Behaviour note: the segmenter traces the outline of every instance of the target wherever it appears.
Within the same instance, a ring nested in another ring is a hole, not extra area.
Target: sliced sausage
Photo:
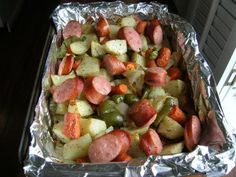
[[[186,148],[190,151],[191,151],[197,146],[200,139],[201,133],[201,126],[200,121],[198,117],[194,115],[192,115],[188,121],[187,121],[185,125],[184,136],[184,140]]]
[[[85,89],[84,90],[85,96],[89,102],[90,102],[97,105],[98,104],[102,102],[106,96],[110,93],[111,89],[111,85],[110,83],[105,77],[101,76],[96,76],[92,78],[87,80],[86,83]]]
[[[157,67],[157,66],[154,60],[148,60],[146,63],[146,67],[149,68],[153,67]]]
[[[149,38],[153,43],[158,45],[159,43],[160,45],[163,39],[163,32],[161,27],[160,24],[159,20],[155,19],[154,21],[153,19],[147,27],[147,35]]]
[[[89,147],[88,151],[88,155],[91,162],[94,163],[104,163],[109,162],[115,159],[120,153],[122,148],[122,144],[120,142],[118,137],[110,133],[105,135],[104,135],[94,140]]]
[[[136,52],[140,52],[142,47],[142,41],[139,34],[137,32],[134,28],[127,26],[123,26],[125,27],[120,28],[118,32],[118,37],[121,39],[125,39],[127,42],[130,48]]]
[[[144,76],[145,83],[151,86],[162,86],[166,84],[167,78],[167,74],[166,70],[162,69],[164,68],[156,67],[150,67],[152,68],[148,68],[146,71],[145,78]]]
[[[145,126],[148,124],[150,124],[149,125],[153,123],[155,119],[153,118],[156,114],[156,110],[155,110],[147,99],[143,99],[133,104],[128,110],[128,114],[129,118],[135,122],[136,126],[140,127]]]
[[[121,153],[123,154],[119,154],[113,161],[116,162],[130,162],[128,161],[132,160],[132,158],[129,154],[125,153]]]
[[[202,130],[203,130],[199,144],[213,148],[218,151],[221,151],[225,143],[226,142],[225,137],[217,122],[214,111],[209,111],[208,116],[207,114],[206,122],[204,122]]]
[[[71,55],[67,55],[69,56],[65,56],[59,66],[58,73],[60,75],[66,75],[70,73],[73,67],[74,61],[74,57]]]
[[[63,31],[61,28],[57,33],[56,40],[56,44],[58,48],[62,45],[63,41]]]
[[[167,66],[169,62],[171,54],[171,50],[169,48],[165,47],[163,47],[163,49],[162,47],[158,53],[158,56],[156,60],[156,62],[157,66],[162,67],[163,67],[163,68]]]
[[[53,88],[53,100],[57,103],[62,103],[71,99],[73,99],[81,94],[82,91],[84,87],[84,84],[82,80],[81,79],[77,77],[78,78],[69,79],[65,81],[60,85]]]
[[[103,63],[102,65],[104,66],[110,75],[118,75],[126,71],[126,69],[125,65],[114,56],[109,54],[108,54],[104,56]]]
[[[145,31],[146,25],[147,27],[147,22],[145,21],[139,21],[139,22],[136,27],[136,31],[140,34],[143,34]]]
[[[131,138],[129,133],[123,130],[117,129],[111,132],[110,133],[116,136],[119,140],[119,141],[122,145],[122,146],[120,154],[126,153],[130,146],[131,142]]]
[[[63,35],[64,39],[66,39],[70,37],[75,36],[80,37],[82,32],[81,25],[78,21],[72,20],[68,22],[65,27],[63,31]]]
[[[72,139],[78,139],[80,136],[80,118],[79,114],[75,113],[69,113],[69,112],[64,115],[64,119],[63,134]]]
[[[154,114],[149,120],[149,121],[145,123],[142,127],[149,127],[155,120],[157,116],[157,114]]]
[[[156,132],[155,130],[151,129],[150,128],[147,132],[142,135],[140,142],[140,147],[144,152],[147,156],[152,155],[157,155],[162,151],[163,147],[162,143],[159,136]]]
[[[100,17],[97,23],[96,28],[98,35],[98,36],[102,37],[107,36],[109,35],[110,31],[109,23],[108,22],[104,16],[100,16]]]

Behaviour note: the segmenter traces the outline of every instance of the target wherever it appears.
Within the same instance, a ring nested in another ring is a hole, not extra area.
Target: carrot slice
[[[178,106],[174,105],[168,115],[173,119],[182,125],[184,125],[186,121],[186,116],[185,114]]]
[[[80,59],[78,60],[76,60],[74,61],[72,69],[76,70],[79,65],[80,65],[81,61]]]
[[[88,157],[85,157],[81,158],[76,158],[74,161],[77,163],[88,163],[89,162],[89,158]]]
[[[145,31],[146,25],[147,27],[147,22],[145,21],[139,21],[136,27],[136,30],[139,34],[143,34]]]
[[[179,79],[181,76],[181,72],[179,68],[175,67],[170,67],[172,68],[169,68],[167,72],[170,77],[170,81],[171,80]]]
[[[126,68],[126,70],[135,70],[136,68],[136,63],[132,62],[123,62]]]
[[[171,50],[169,48],[165,47],[164,47],[160,49],[158,56],[156,60],[156,62],[157,66],[162,67],[166,67],[168,65],[171,54]]]
[[[64,115],[64,124],[63,131],[64,135],[65,135],[70,138],[73,139],[78,139],[80,136],[80,118],[79,114],[75,113],[69,113],[69,112]]]
[[[109,36],[102,36],[104,37],[100,37],[99,40],[100,44],[104,45],[109,39]]]
[[[129,154],[128,154],[125,152],[126,153],[122,153],[117,156],[113,161],[120,162],[127,162],[133,159],[132,158]]]
[[[111,92],[113,94],[126,94],[128,91],[128,89],[127,85],[123,84],[118,84],[120,85],[113,86]]]
[[[60,75],[65,75],[70,73],[72,69],[74,61],[74,57],[71,55],[64,57],[62,61],[59,66],[58,73]]]

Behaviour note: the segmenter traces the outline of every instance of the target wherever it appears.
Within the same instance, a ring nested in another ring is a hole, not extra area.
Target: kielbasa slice
[[[150,125],[154,122],[155,118],[152,117],[156,117],[156,110],[155,110],[147,99],[143,99],[133,104],[128,110],[128,114],[129,118],[135,122],[136,126],[140,127]]]
[[[110,29],[109,24],[105,17],[104,16],[100,16],[100,17],[97,23],[96,28],[98,35],[98,36],[103,37],[108,36],[110,32]]]
[[[153,19],[147,27],[147,35],[149,38],[153,43],[158,45],[161,44],[161,43],[163,39],[163,33],[162,29],[160,25],[160,23],[156,18],[154,21]]]
[[[150,85],[151,86],[162,86],[166,84],[167,80],[167,74],[166,70],[162,69],[164,68],[156,67],[150,67],[152,68],[148,68],[145,75],[144,79],[146,84]]]
[[[153,67],[157,67],[157,66],[154,60],[148,60],[146,63],[146,67],[148,68]]]
[[[116,136],[110,133],[105,135],[104,135],[94,140],[89,147],[88,154],[90,161],[94,163],[106,163],[111,161],[117,157],[120,153],[122,148],[122,144],[120,143],[120,139]]]
[[[130,146],[131,142],[131,138],[129,133],[123,130],[116,129],[118,130],[115,130],[111,132],[110,133],[114,135],[118,138],[120,143],[122,144],[122,146],[120,154],[126,153]]]
[[[109,54],[105,55],[105,56],[103,60],[103,65],[106,69],[110,75],[118,75],[126,71],[126,69],[125,65],[114,56]]]
[[[188,121],[187,121],[185,125],[184,136],[184,140],[186,148],[190,151],[191,151],[197,146],[200,139],[201,133],[201,126],[200,121],[198,117],[194,115],[192,115]]]
[[[142,47],[142,41],[139,34],[138,33],[134,28],[127,26],[123,26],[125,27],[120,28],[118,32],[118,37],[121,39],[125,39],[127,42],[130,48],[136,52],[140,52]]]
[[[85,96],[89,102],[90,102],[97,105],[98,104],[102,102],[106,96],[110,93],[111,89],[111,85],[110,83],[105,77],[101,76],[96,76],[92,78],[87,80],[85,90],[84,89]]]
[[[152,155],[157,155],[162,151],[163,147],[162,143],[159,136],[155,130],[151,129],[150,128],[147,132],[142,135],[140,142],[140,147],[144,152],[147,156]]]
[[[162,67],[163,68],[167,66],[169,62],[171,54],[171,50],[169,48],[165,47],[164,47],[162,48],[161,48],[158,54],[158,56],[156,60],[156,63],[158,67]]]
[[[75,36],[80,37],[82,32],[81,24],[78,21],[72,20],[68,22],[65,27],[63,31],[63,35],[64,39],[66,39],[70,37]]]
[[[83,81],[79,78],[72,78],[74,79],[69,79],[65,81],[60,85],[53,88],[53,100],[57,103],[62,103],[71,99],[73,99],[78,96],[79,96],[82,91],[84,87],[84,85]]]

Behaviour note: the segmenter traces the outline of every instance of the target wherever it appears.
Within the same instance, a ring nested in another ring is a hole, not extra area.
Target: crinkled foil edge
[[[223,111],[221,107],[212,72],[206,61],[199,51],[198,44],[196,37],[196,33],[191,25],[177,15],[168,12],[167,6],[154,2],[149,3],[126,4],[120,1],[114,2],[104,2],[84,4],[76,3],[68,3],[59,5],[53,12],[52,17],[54,23],[57,31],[63,28],[68,21],[72,19],[76,19],[83,23],[90,16],[96,19],[98,14],[102,14],[111,19],[117,19],[117,17],[137,13],[146,17],[157,17],[162,20],[162,24],[170,26],[173,31],[175,31],[177,37],[178,49],[182,52],[191,81],[195,105],[198,105],[199,99],[203,99],[207,103],[209,109],[215,112],[216,118],[226,140],[223,150],[219,153],[206,146],[198,146],[192,153],[183,153],[172,155],[161,156],[135,159],[128,163],[90,164],[65,164],[53,156],[54,148],[53,141],[50,129],[52,123],[50,117],[48,107],[47,90],[47,86],[49,82],[49,65],[55,58],[56,42],[55,35],[51,45],[46,62],[44,76],[42,82],[43,87],[35,111],[35,117],[30,129],[32,139],[29,147],[28,154],[24,163],[24,171],[27,176],[96,176],[158,176],[186,176],[197,172],[205,174],[208,176],[220,176],[226,174],[235,166],[236,158],[235,152],[236,148],[235,138],[235,134],[225,119]],[[199,93],[199,81],[205,89],[206,94]]]

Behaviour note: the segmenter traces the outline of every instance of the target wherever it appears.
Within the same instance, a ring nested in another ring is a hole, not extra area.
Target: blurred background
[[[70,1],[62,0],[39,1],[21,0],[0,0],[0,56],[1,60],[0,69],[0,142],[1,175],[0,176],[24,176],[22,172],[22,165],[19,161],[18,152],[23,129],[28,128],[25,124],[25,120],[27,116],[27,112],[31,97],[35,92],[34,83],[38,76],[37,73],[49,28],[52,24],[50,17],[52,12],[58,4]],[[222,105],[227,118],[231,125],[236,126],[236,111],[235,107],[236,99],[236,54],[235,50],[236,46],[236,4],[235,0],[159,0],[159,2],[167,5],[170,12],[178,14],[191,23],[194,27],[197,33],[197,37],[199,42],[200,50],[207,60],[215,76],[217,87]],[[80,0],[76,0],[82,3],[87,3],[92,1]],[[124,2],[142,2],[135,0],[128,0]]]

